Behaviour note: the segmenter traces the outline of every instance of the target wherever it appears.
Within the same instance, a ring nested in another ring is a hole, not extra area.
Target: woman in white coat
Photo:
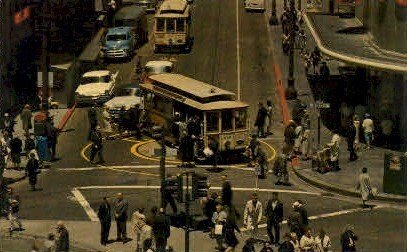
[[[370,179],[370,178],[367,172],[367,168],[363,166],[362,170],[362,174],[359,175],[357,189],[360,190],[362,200],[363,204],[363,208],[365,208],[369,207],[366,203],[370,198],[372,195],[373,197],[371,184]]]

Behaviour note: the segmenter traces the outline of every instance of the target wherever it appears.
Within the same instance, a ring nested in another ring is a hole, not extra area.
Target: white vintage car
[[[113,73],[108,70],[99,70],[87,72],[81,77],[79,85],[75,92],[75,100],[77,105],[85,105],[102,104],[107,101],[113,96],[116,83],[118,75],[118,72]]]
[[[129,110],[132,107],[136,105],[140,105],[139,109],[143,109],[143,97],[139,88],[139,84],[133,83],[135,84],[130,84],[121,86],[116,92],[116,96],[110,100],[104,103],[103,108],[104,106],[104,112],[103,114],[106,119],[116,119],[120,118],[121,114],[125,111]]]

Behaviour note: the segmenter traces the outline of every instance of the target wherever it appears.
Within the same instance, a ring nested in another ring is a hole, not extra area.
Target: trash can
[[[402,195],[407,195],[407,183],[406,185],[407,177],[407,156],[400,154],[388,153],[384,153],[384,167],[383,188],[384,192],[393,194]]]
[[[40,161],[50,161],[51,159],[51,154],[48,147],[48,142],[47,137],[43,136],[37,136],[36,139],[36,146],[38,154]]]
[[[46,114],[42,112],[40,112],[34,115],[34,135],[37,136],[44,136],[45,134],[45,128]]]

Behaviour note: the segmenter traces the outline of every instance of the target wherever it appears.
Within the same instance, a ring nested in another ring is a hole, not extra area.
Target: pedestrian
[[[301,216],[299,210],[300,203],[297,201],[295,202],[294,202],[292,206],[292,210],[288,218],[287,222],[290,232],[296,234],[296,237],[301,237],[302,235],[301,229],[302,231],[303,229],[303,225],[301,221]]]
[[[172,194],[169,190],[165,190],[162,186],[161,188],[161,192],[163,197],[162,205],[161,207],[165,210],[169,203],[172,209],[174,214],[177,214],[178,211],[177,206],[175,202],[174,198]],[[174,176],[169,176],[167,177],[175,179],[178,177]]]
[[[88,139],[92,138],[91,137],[91,133],[95,130],[98,123],[97,115],[96,104],[94,103],[92,107],[88,109],[88,116],[89,126],[90,124]]]
[[[316,45],[314,49],[314,50],[311,54],[312,63],[314,71],[314,74],[316,74],[316,70],[320,62],[322,57],[321,54],[321,53],[318,47]]]
[[[210,195],[209,194],[205,203],[203,211],[205,216],[206,216],[207,220],[205,221],[204,232],[212,230],[214,227],[212,221],[212,217],[214,213],[215,211],[216,213],[216,206],[217,204],[216,199],[218,198],[218,194],[216,192],[212,192]]]
[[[57,223],[56,242],[56,247],[55,252],[68,252],[69,250],[70,245],[69,240],[69,232],[62,221],[58,221]]]
[[[34,191],[36,190],[35,185],[36,187],[37,180],[37,176],[39,173],[40,172],[39,167],[39,162],[36,158],[34,153],[30,153],[30,157],[27,163],[26,168],[26,174],[27,174],[29,179],[29,183],[31,186],[31,190]]]
[[[289,160],[287,155],[286,152],[285,154],[286,150],[285,148],[280,155],[278,155],[274,163],[273,170],[274,175],[277,177],[277,182],[276,180],[275,185],[281,185],[290,186],[291,184],[289,181],[289,177],[287,165],[288,160]]]
[[[373,121],[370,117],[370,114],[366,113],[365,115],[365,119],[363,120],[362,127],[363,128],[366,145],[366,149],[368,149],[368,151],[371,147],[371,143],[373,140],[373,135],[374,125]]]
[[[301,230],[301,235],[304,235],[309,225],[309,222],[308,215],[307,211],[305,207],[305,203],[301,200],[297,200],[297,201],[299,204],[298,211],[299,209],[300,217],[300,222],[302,227]]]
[[[255,162],[257,158],[258,150],[260,146],[260,142],[258,141],[257,136],[256,134],[252,134],[251,139],[247,148],[248,152],[249,159],[250,161],[248,165],[248,167],[253,167],[255,166]]]
[[[44,241],[44,244],[45,252],[54,252],[56,248],[55,237],[56,236],[52,233],[49,233],[47,237],[47,240]]]
[[[258,107],[258,111],[255,123],[255,125],[257,128],[257,134],[259,138],[265,137],[264,129],[267,116],[267,110],[262,102],[259,102]]]
[[[332,247],[330,238],[326,234],[325,230],[321,228],[319,231],[318,237],[317,235],[315,238],[315,242],[317,247],[316,252],[332,252],[331,247]]]
[[[100,204],[98,212],[98,216],[101,226],[101,236],[100,243],[104,246],[106,246],[108,241],[109,234],[111,225],[111,206],[107,198],[103,196],[103,202]]]
[[[132,127],[136,132],[136,139],[141,139],[142,135],[141,136],[140,122],[139,124],[140,118],[140,104],[135,104],[137,105],[133,105],[130,109],[130,113]]]
[[[356,136],[356,129],[352,121],[351,120],[348,124],[347,135],[347,142],[349,154],[349,161],[356,161],[358,158],[354,147],[354,143]]]
[[[228,211],[226,221],[224,227],[225,231],[224,232],[226,248],[225,252],[234,252],[236,247],[239,243],[237,238],[235,234],[235,230],[240,233],[242,233],[237,225],[236,220],[237,216],[236,215],[235,209],[232,208],[228,208]]]
[[[193,154],[193,149],[194,143],[192,137],[186,132],[188,131],[184,131],[183,134],[183,136],[180,141],[180,145],[179,149],[181,158],[182,165],[181,163],[180,167],[188,167],[192,162],[194,157]]]
[[[156,247],[156,251],[159,252],[166,252],[167,241],[170,236],[170,219],[165,213],[163,208],[160,208],[159,213],[155,218],[153,223],[152,226],[152,231],[154,235]]]
[[[222,203],[224,206],[231,207],[232,203],[232,198],[233,194],[231,185],[230,181],[227,180],[227,175],[225,174],[221,176],[222,182],[222,193],[221,195],[222,199]]]
[[[283,204],[278,198],[278,192],[273,192],[272,195],[272,199],[269,200],[267,204],[265,214],[266,214],[267,222],[267,233],[271,244],[279,245],[280,237],[280,228],[282,224],[283,218]],[[273,229],[274,231],[274,236],[273,233]]]
[[[222,205],[217,203],[216,208],[216,213],[215,211],[212,217],[212,223],[214,224],[213,235],[215,237],[217,245],[215,249],[219,251],[220,251],[224,250],[223,241],[224,226],[227,218],[227,214],[224,210]]]
[[[342,252],[349,252],[356,251],[356,245],[355,243],[358,239],[359,238],[355,235],[353,226],[347,224],[342,234],[341,235],[341,239]]]
[[[210,156],[211,162],[213,167],[211,168],[215,171],[218,170],[218,166],[219,156],[219,145],[218,141],[214,138],[213,137],[209,137],[209,144],[208,142],[209,151],[206,152],[212,155],[208,155]]]
[[[268,171],[268,162],[267,155],[263,148],[260,146],[259,146],[256,160],[258,165],[257,170],[258,168],[257,175],[259,179],[265,179],[266,177],[266,171]]]
[[[312,231],[311,228],[307,227],[305,230],[305,232],[302,236],[300,240],[300,244],[301,252],[315,252],[316,246],[315,240],[312,235]]]
[[[323,81],[324,79],[325,81],[329,78],[330,74],[330,70],[325,61],[321,62],[322,65],[320,66],[319,71],[319,72]]]
[[[257,193],[253,193],[250,200],[246,203],[244,211],[244,225],[248,228],[246,229],[251,230],[251,238],[257,239],[258,225],[259,225],[263,215],[263,209],[262,204],[258,199]]]
[[[11,236],[13,231],[22,231],[22,224],[20,220],[19,214],[20,208],[20,203],[18,199],[18,197],[14,197],[10,199],[9,207],[9,211],[8,215],[10,227],[9,228],[10,237]],[[15,224],[19,225],[18,226],[18,228],[15,228]]]
[[[20,115],[20,118],[22,123],[22,127],[25,133],[25,135],[29,135],[29,131],[32,127],[32,113],[30,109],[30,105],[26,104]]]
[[[273,250],[269,241],[264,241],[264,243],[262,249],[261,248],[260,252],[273,252]]]
[[[340,137],[336,130],[335,129],[332,133],[332,137],[331,142],[326,145],[330,148],[330,155],[329,160],[330,166],[333,171],[339,171],[340,169],[339,165],[340,145]]]
[[[11,139],[10,144],[10,151],[11,159],[13,163],[13,167],[17,169],[21,168],[20,167],[21,159],[22,146],[22,142],[21,139],[16,136],[15,136]]]
[[[284,239],[283,243],[279,246],[278,252],[294,252],[294,246],[291,241],[291,237],[290,233],[285,233],[283,237]]]
[[[291,155],[292,152],[294,147],[296,134],[295,133],[296,123],[292,120],[290,120],[284,131],[284,144],[286,147],[286,153],[287,155]]]
[[[9,113],[5,113],[4,116],[4,130],[8,132],[11,137],[13,133],[14,132],[14,128],[15,122],[14,120]]]
[[[363,208],[367,208],[369,207],[366,203],[368,200],[373,198],[373,193],[371,185],[370,177],[368,173],[367,172],[367,168],[365,167],[362,168],[362,172],[359,176],[358,181],[357,188],[360,192],[363,205]]]
[[[267,116],[267,129],[266,134],[268,135],[272,135],[273,133],[271,131],[273,115],[273,109],[274,111],[273,105],[270,99],[269,98],[266,102]]]
[[[114,206],[114,214],[116,222],[117,228],[117,237],[116,241],[122,241],[124,245],[128,240],[127,237],[126,226],[126,222],[128,218],[128,213],[127,215],[128,208],[128,204],[127,200],[125,200],[122,193],[118,193],[117,196],[117,200]]]
[[[138,210],[133,213],[132,218],[133,231],[134,231],[136,238],[136,250],[137,252],[141,252],[143,247],[144,241],[152,238],[152,230],[151,226],[147,225],[146,221],[146,217],[144,214],[145,209],[143,208],[139,208]]]
[[[91,137],[92,144],[89,162],[94,163],[93,161],[97,153],[99,159],[98,163],[105,163],[105,161],[103,157],[103,142],[102,135],[100,131],[100,126],[97,126],[93,132],[92,130]]]
[[[356,151],[359,151],[360,147],[360,132],[361,124],[358,116],[355,114],[353,117],[353,123],[356,130],[355,138],[354,143],[354,147]]]
[[[48,143],[48,147],[50,151],[51,155],[51,160],[54,161],[56,160],[56,150],[57,140],[59,132],[59,129],[54,126],[54,122],[52,117],[48,117],[47,119],[46,126],[46,131]]]
[[[291,234],[291,241],[290,241],[294,248],[294,252],[301,252],[300,244],[298,238],[296,237],[298,237],[296,233],[294,232],[289,233]]]
[[[301,125],[297,125],[294,131],[295,135],[294,144],[293,150],[295,155],[301,155],[301,145],[303,138],[303,132],[304,134],[303,126]]]

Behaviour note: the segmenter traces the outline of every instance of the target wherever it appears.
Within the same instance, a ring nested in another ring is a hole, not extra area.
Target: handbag
[[[217,224],[215,226],[214,234],[217,235],[222,235],[223,227],[223,225]]]

